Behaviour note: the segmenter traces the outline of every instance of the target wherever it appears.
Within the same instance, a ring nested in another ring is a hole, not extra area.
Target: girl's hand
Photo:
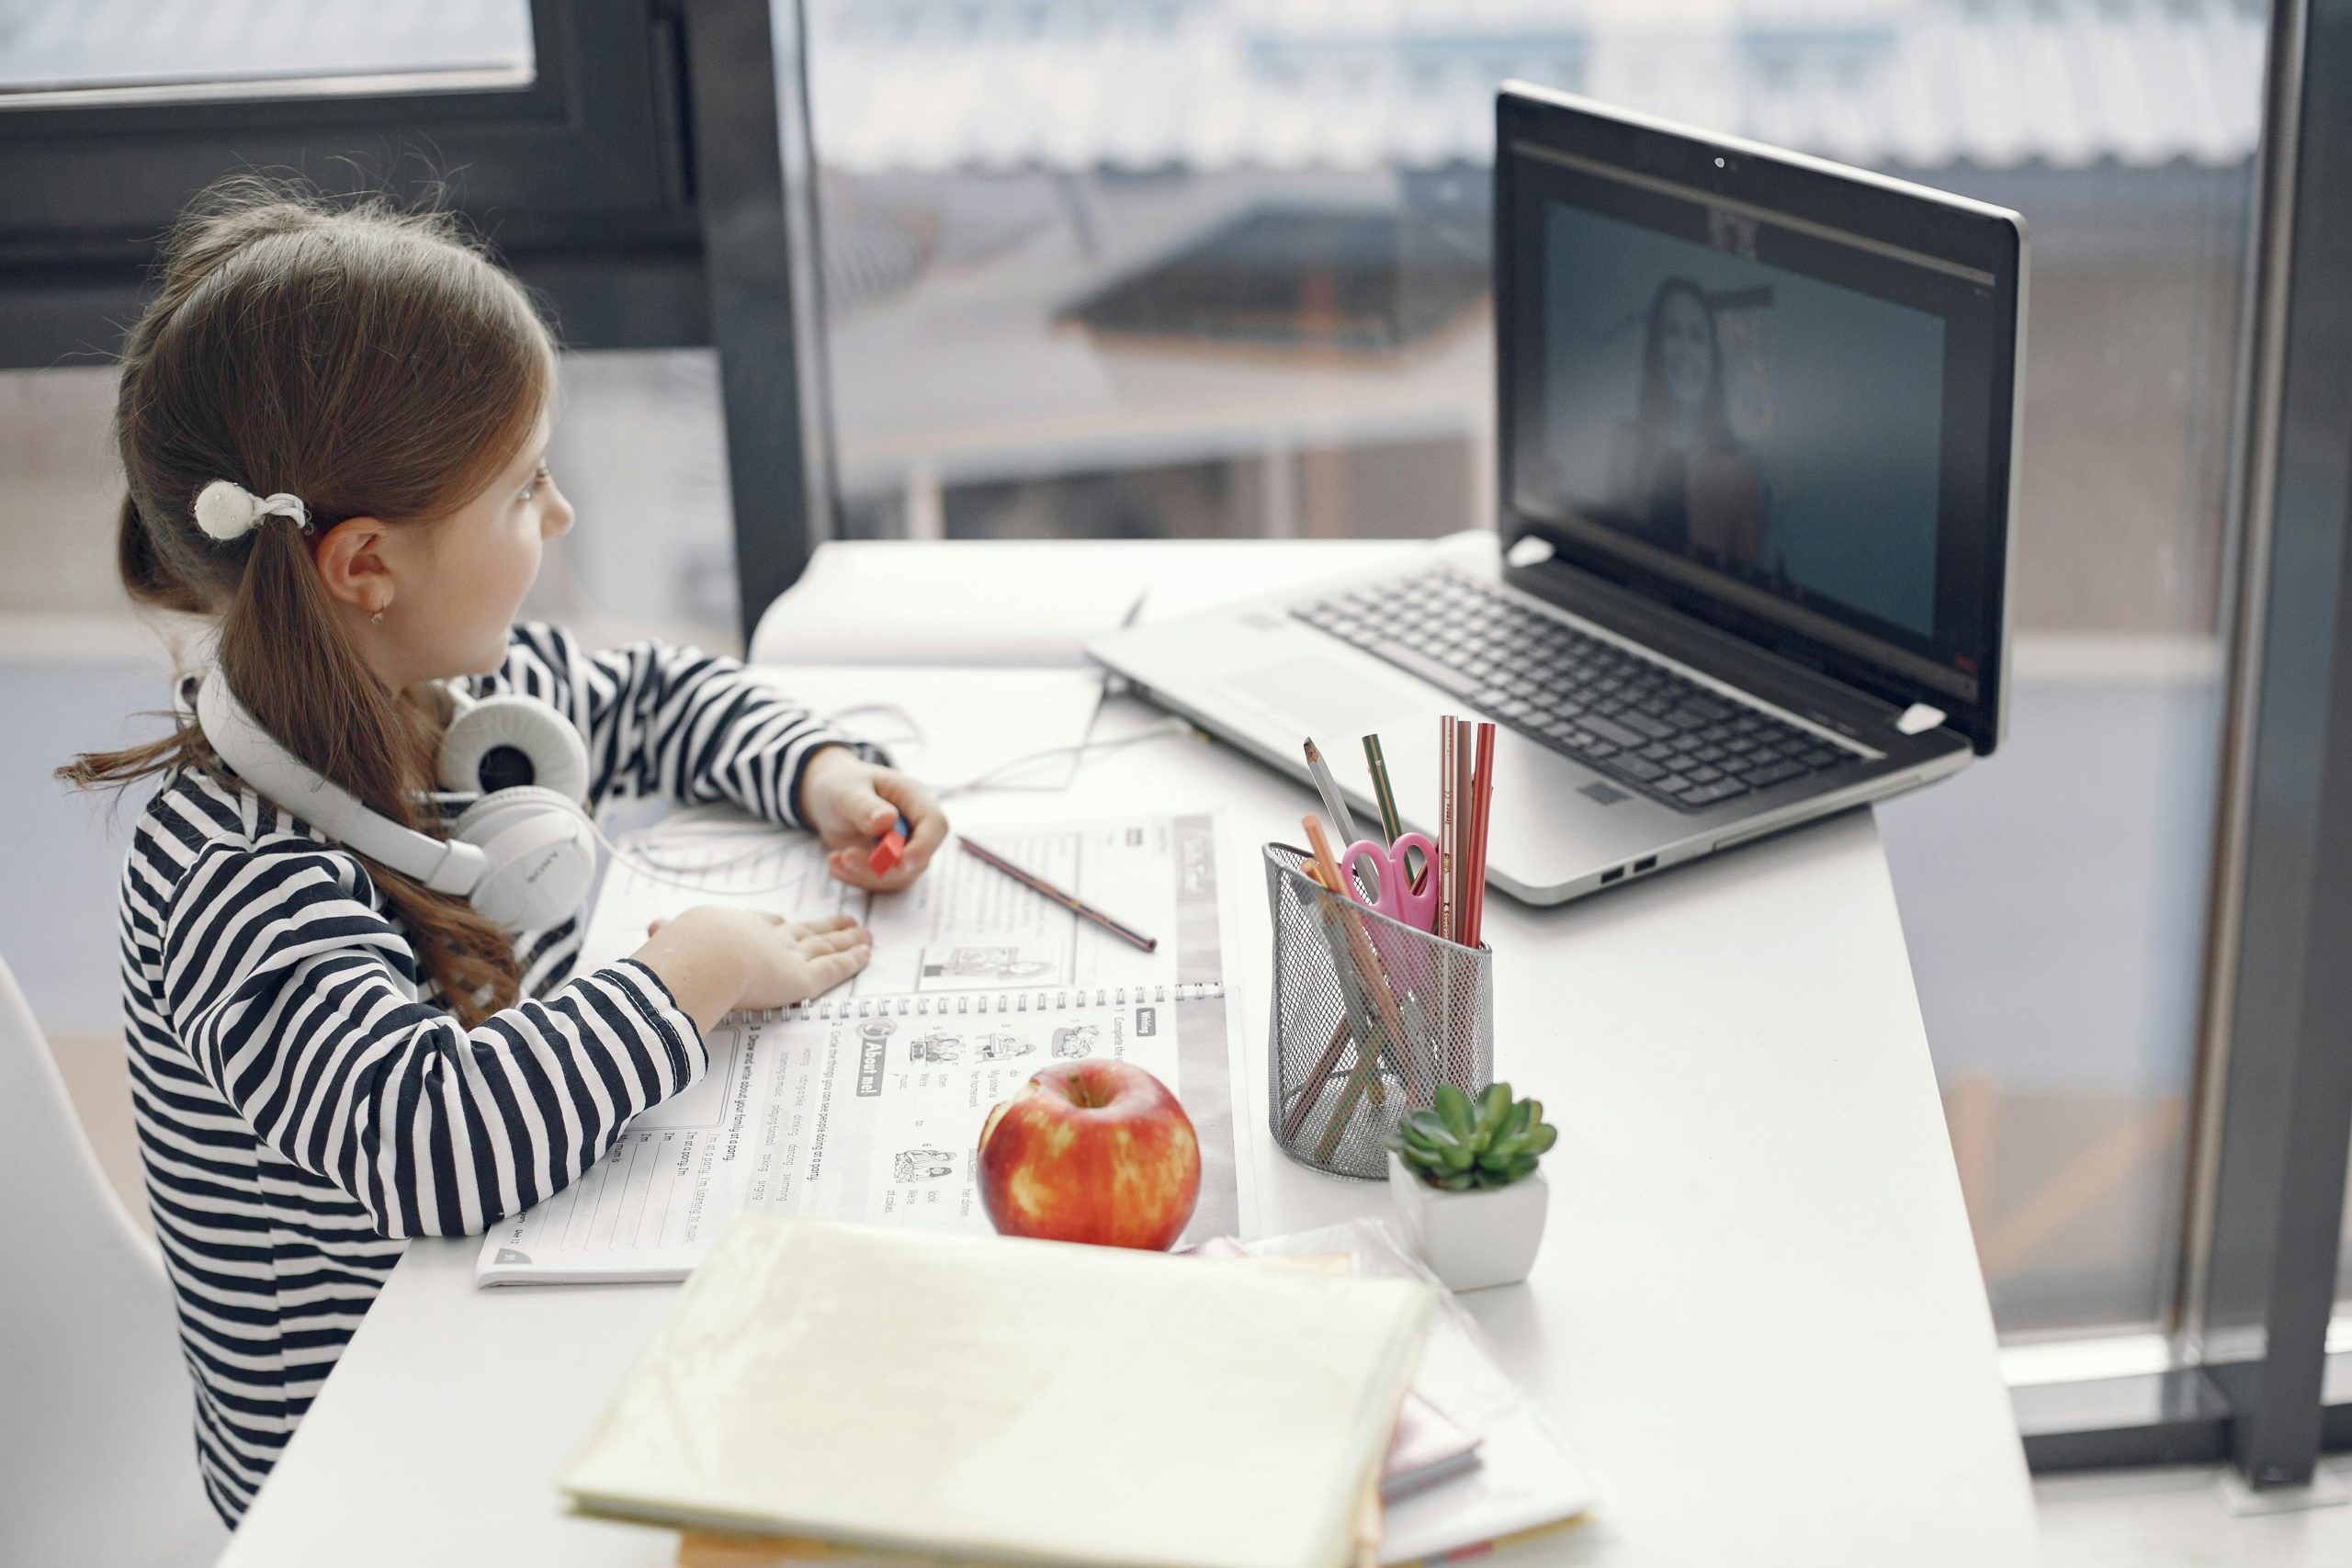
[[[871,935],[847,914],[804,921],[723,906],[697,906],[672,919],[652,921],[648,941],[632,956],[650,968],[670,990],[676,1003],[706,1034],[725,1013],[738,1009],[778,1009],[821,995],[863,969],[870,958]]]
[[[836,880],[870,891],[894,891],[905,887],[919,876],[948,833],[948,821],[926,786],[908,775],[862,761],[845,747],[829,747],[810,758],[802,774],[798,814],[829,848],[828,870]],[[875,876],[866,864],[877,839],[903,814],[912,829],[903,857],[887,874]]]

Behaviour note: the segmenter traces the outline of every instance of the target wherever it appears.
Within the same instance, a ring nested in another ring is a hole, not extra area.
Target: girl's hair
[[[211,187],[187,210],[162,248],[159,291],[126,336],[114,431],[127,480],[117,546],[120,580],[139,604],[201,615],[217,624],[217,669],[263,728],[293,755],[394,822],[432,833],[440,826],[418,807],[448,714],[439,693],[390,691],[360,659],[317,574],[309,542],[355,515],[421,526],[458,510],[518,455],[537,426],[553,378],[551,336],[519,285],[465,238],[447,213],[398,210],[379,197],[339,205],[288,186],[242,177]],[[514,999],[519,981],[511,939],[466,904],[373,863],[370,868],[449,1006],[468,1026]],[[119,785],[170,769],[220,766],[191,720],[148,745],[79,756],[58,773],[80,786]],[[197,526],[192,503],[206,483],[225,478],[257,494],[289,491],[307,504],[311,535],[276,516],[232,541],[216,541]]]

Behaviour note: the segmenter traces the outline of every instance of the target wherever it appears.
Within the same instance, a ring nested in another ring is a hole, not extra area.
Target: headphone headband
[[[332,839],[441,893],[465,897],[481,882],[489,863],[481,849],[469,843],[435,839],[395,823],[291,755],[253,718],[216,669],[200,680],[195,705],[198,725],[216,753],[263,796],[312,825]]]

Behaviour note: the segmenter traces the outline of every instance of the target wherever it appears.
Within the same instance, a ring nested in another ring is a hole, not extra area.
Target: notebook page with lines
[[[1246,1144],[1235,1134],[1237,1032],[1227,991],[1214,817],[1204,814],[1040,822],[1006,818],[970,829],[989,848],[1159,938],[1157,952],[1144,954],[950,845],[906,893],[876,897],[832,882],[811,836],[709,816],[630,836],[623,848],[683,887],[615,861],[591,916],[580,964],[590,968],[634,952],[650,920],[704,902],[731,903],[803,917],[847,911],[874,931],[874,959],[855,981],[808,1003],[763,1014],[732,1014],[709,1033],[710,1068],[683,1092],[640,1114],[578,1182],[488,1230],[475,1269],[478,1285],[684,1279],[736,1213],[755,1212],[987,1234],[972,1162],[980,1122],[1042,1066],[1091,1055],[1134,1062],[1174,1089],[1201,1137],[1204,1185],[1185,1241],[1248,1233]]]

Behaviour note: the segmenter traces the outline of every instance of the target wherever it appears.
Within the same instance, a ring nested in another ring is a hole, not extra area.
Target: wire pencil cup
[[[1272,1049],[1269,1052],[1272,1134],[1286,1156],[1311,1168],[1348,1177],[1384,1179],[1386,1140],[1407,1110],[1430,1104],[1438,1082],[1451,1082],[1473,1096],[1492,1078],[1492,952],[1445,941],[1333,894],[1305,874],[1312,857],[1289,845],[1267,844],[1264,850],[1273,944]]]

